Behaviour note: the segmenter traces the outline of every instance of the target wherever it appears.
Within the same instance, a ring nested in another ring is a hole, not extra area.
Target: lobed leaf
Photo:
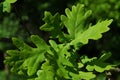
[[[41,30],[48,31],[51,33],[51,37],[56,38],[61,35],[62,35],[62,30],[61,32],[62,27],[61,26],[60,16],[57,12],[53,17],[52,14],[49,12],[45,11],[43,20],[45,21],[45,24],[40,27]]]
[[[43,49],[47,50],[49,49],[49,48],[45,41],[37,35],[32,35],[31,38],[31,40],[36,46],[38,48],[41,50],[45,50]]]
[[[104,20],[106,21],[98,22],[96,25],[92,26],[91,26],[86,30],[84,32],[77,35],[78,37],[70,43],[75,44],[78,42],[80,42],[84,44],[87,44],[89,39],[97,40],[102,37],[102,33],[103,33],[109,30],[109,27],[107,27],[111,24],[112,20]]]
[[[42,70],[40,70],[37,72],[38,78],[34,79],[37,80],[54,80],[54,73],[50,71]]]
[[[79,4],[76,6],[72,6],[72,11],[71,11],[67,8],[65,11],[65,12],[67,16],[62,15],[61,18],[62,21],[67,29],[68,32],[71,39],[76,39],[74,38],[78,37],[78,35],[77,37],[78,33],[82,33],[84,31],[85,27],[84,28],[85,21],[91,14],[91,10],[85,12],[84,5]]]
[[[70,73],[71,77],[72,75],[72,80],[90,80],[96,77],[96,75],[91,72],[86,72],[80,71],[79,74]]]
[[[81,60],[83,64],[87,64],[86,69],[89,71],[94,71],[94,70],[101,73],[101,72],[105,72],[104,71],[112,69],[115,65],[113,64],[107,63],[105,60],[109,58],[109,57],[111,57],[106,55],[111,55],[111,53],[107,53],[109,54],[105,53],[102,55],[101,56],[98,60],[96,57],[91,58],[85,57],[87,56],[83,56],[82,55]],[[101,60],[102,59],[104,60]]]
[[[25,42],[16,38],[12,38],[14,45],[16,45],[16,47],[20,50],[13,50],[7,51],[8,55],[8,58],[6,58],[5,62],[9,64],[10,63],[12,63],[12,70],[16,72],[21,73],[26,70],[27,71],[27,75],[30,76],[35,75],[35,74],[39,68],[41,64],[45,59],[45,56],[44,55],[49,48],[43,39],[42,40],[39,36],[33,35],[31,36],[31,40],[36,46],[36,48],[34,48],[24,43]],[[18,63],[19,62],[21,63]]]
[[[95,25],[91,26],[85,25],[88,17],[91,15],[91,10],[85,11],[84,6],[85,5],[78,4],[77,6],[73,6],[71,12],[68,8],[65,10],[66,16],[62,15],[61,18],[61,22],[60,20],[60,16],[58,13],[53,16],[49,12],[45,12],[45,16],[43,19],[45,22],[45,24],[41,26],[40,30],[49,31],[51,34],[51,38],[58,38],[61,43],[58,44],[58,43],[53,40],[49,40],[49,45],[41,38],[37,35],[33,35],[30,37],[31,41],[35,44],[35,48],[27,44],[23,41],[16,38],[12,38],[14,44],[19,49],[17,50],[11,50],[7,51],[8,55],[6,58],[5,62],[11,66],[11,70],[12,70],[19,73],[20,74],[26,75],[29,77],[35,77],[32,79],[27,79],[30,80],[78,80],[82,79],[86,80],[90,80],[96,77],[97,76],[90,71],[92,71],[101,72],[99,73],[106,71],[104,70],[109,70],[114,66],[104,61],[110,57],[110,53],[108,54],[103,54],[99,59],[95,57],[91,58],[86,57],[88,56],[82,56],[79,60],[79,56],[76,53],[77,48],[73,48],[76,47],[80,47],[83,45],[88,43],[89,39],[97,40],[98,39],[102,37],[102,33],[103,33],[109,30],[108,26],[109,26],[112,21],[113,20],[107,20],[99,22]],[[69,33],[65,33],[63,30],[62,32],[63,27],[63,23],[64,24],[68,32]],[[88,72],[84,72],[84,68],[86,68]]]
[[[111,20],[107,20],[99,22],[96,24],[92,26],[91,25],[87,26],[89,25],[85,25],[86,23],[88,24],[87,22],[87,17],[88,19],[92,12],[90,11],[92,10],[85,11],[84,5],[80,4],[76,5],[78,6],[72,6],[72,10],[68,9],[68,8],[65,10],[66,16],[62,15],[61,18],[62,21],[67,29],[68,33],[68,36],[64,36],[67,38],[72,41],[70,43],[72,46],[73,44],[76,50],[77,48],[77,47],[81,46],[81,42],[84,45],[88,43],[89,39],[97,40],[102,37],[102,33],[103,33],[109,30],[109,27],[107,27],[111,24],[112,20],[111,18]]]

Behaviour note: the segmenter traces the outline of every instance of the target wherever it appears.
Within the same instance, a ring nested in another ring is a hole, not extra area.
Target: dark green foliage
[[[91,9],[93,12],[93,16],[91,16],[95,19],[100,20],[98,19],[112,18],[114,19],[115,22],[116,20],[119,26],[120,15],[119,14],[120,5],[120,1],[116,0],[97,0],[99,1],[93,0],[79,0],[80,3],[85,4],[86,8],[87,9]]]
[[[120,44],[119,46],[120,42],[120,35],[119,37],[120,33],[120,12],[119,14],[120,6],[120,1],[116,0],[97,0],[99,1],[93,0],[79,0],[78,2],[85,5],[86,10],[87,10],[91,9],[93,13],[93,14],[90,19],[88,20],[94,24],[95,22],[100,20],[100,19],[102,20],[108,18],[106,19],[111,19],[112,17],[113,21],[112,23],[109,27],[111,28],[109,32],[105,34],[101,40],[97,41],[95,46],[97,47],[93,49],[97,50],[95,49],[102,51],[100,50],[104,50],[112,52],[113,56],[111,57],[111,61],[116,62],[120,60],[119,57],[120,57],[119,52],[120,54],[120,48],[119,50]]]
[[[10,19],[10,16],[9,18],[5,17],[2,23],[4,24],[0,24],[0,38],[12,38],[10,37],[15,36],[16,31],[17,33],[19,22],[14,20]],[[12,15],[11,16],[12,18]]]

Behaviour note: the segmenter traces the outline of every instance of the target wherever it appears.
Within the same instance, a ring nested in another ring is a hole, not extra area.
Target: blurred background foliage
[[[6,71],[5,66],[3,62],[6,50],[15,48],[12,43],[11,38],[13,37],[17,37],[22,39],[28,43],[30,44],[29,40],[29,36],[33,34],[36,34],[42,37],[46,40],[48,40],[49,33],[45,33],[44,31],[40,31],[39,28],[44,23],[42,20],[44,13],[44,11],[49,11],[53,14],[55,14],[57,12],[61,13],[59,14],[64,14],[64,11],[66,7],[71,8],[72,5],[79,3],[84,4],[86,8],[86,10],[92,10],[92,15],[88,21],[89,22],[93,24],[95,24],[97,21],[107,19],[113,19],[113,23],[110,26],[110,31],[104,34],[103,38],[97,41],[92,41],[92,40],[86,45],[81,48],[82,49],[77,52],[81,55],[82,54],[88,55],[89,57],[98,56],[100,55],[102,51],[108,51],[112,52],[112,56],[113,55],[109,61],[109,62],[114,63],[118,63],[119,65],[120,59],[120,36],[120,1],[118,0],[18,0],[14,3],[11,4],[11,13],[3,12],[3,5],[2,3],[6,0],[1,0],[0,7],[0,70],[3,70],[1,71],[0,72],[0,80],[5,80],[5,77],[11,74],[8,74],[6,75],[5,69]],[[115,75],[112,76],[117,79],[118,76],[119,78],[119,72],[115,72]],[[10,75],[14,78],[11,78],[10,76],[9,80],[16,80],[14,75]]]
[[[102,39],[96,42],[97,51],[98,50],[102,51],[100,50],[111,51],[113,54],[113,58],[112,56],[113,61],[118,60],[116,61],[120,60],[120,53],[119,55],[120,51],[119,47],[120,45],[120,1],[118,0],[96,0],[98,1],[94,0],[78,0],[80,1],[76,1],[81,3],[84,4],[85,4],[86,9],[91,9],[93,13],[90,19],[89,19],[93,24],[98,21],[100,20],[107,19],[113,19],[113,21],[111,25],[110,26],[110,31],[104,34]]]

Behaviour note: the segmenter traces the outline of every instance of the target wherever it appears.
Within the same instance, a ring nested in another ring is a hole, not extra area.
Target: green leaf
[[[46,53],[46,52],[49,48],[43,39],[42,39],[36,35],[32,35],[31,38],[32,42],[36,45],[37,48],[33,48],[32,51],[33,52],[29,55],[31,56],[29,57],[25,60],[23,64],[23,68],[29,67],[28,68],[28,72],[27,72],[29,76],[30,76],[36,73],[37,70],[40,65],[40,63],[41,63],[45,60],[44,53]]]
[[[24,43],[25,42],[21,40],[14,37],[12,39],[13,43],[18,49],[22,51],[22,50],[26,50],[25,49],[30,51],[31,49],[32,48],[28,45]]]
[[[100,73],[105,71],[108,70],[112,69],[112,66],[114,65],[111,65],[103,64],[99,63],[100,64],[102,65],[98,65],[98,63],[95,63],[94,65],[87,65],[86,68],[89,72],[90,71],[96,70],[97,72],[101,72]]]
[[[11,4],[5,1],[4,3],[3,1],[3,12],[10,12],[11,10]]]
[[[26,67],[28,68],[27,74],[30,76],[36,73],[37,69],[39,69],[40,63],[41,63],[45,60],[44,53],[46,52],[42,51],[44,52],[41,51],[41,52],[37,50],[33,52],[39,53],[40,54],[35,54],[31,57],[26,59],[22,65],[23,65],[23,68],[27,68]]]
[[[99,61],[104,61],[110,58],[112,54],[113,53],[109,52],[107,53],[103,53],[103,54],[99,59]]]
[[[77,35],[83,32],[85,27],[84,28],[85,24],[84,26],[85,22],[85,20],[91,15],[91,11],[90,10],[86,12],[85,13],[84,5],[79,4],[76,6],[72,6],[72,11],[71,11],[67,8],[65,11],[65,12],[67,16],[67,17],[63,15],[62,14],[61,19],[67,29],[71,39],[75,39],[77,37],[79,36]]]
[[[109,58],[107,57],[109,56],[105,56],[107,55],[111,55],[111,53],[109,53],[107,54],[106,52],[106,55],[105,54],[101,55],[102,56],[98,59],[95,57],[91,58],[91,59],[87,57],[82,56],[81,59],[81,60],[83,64],[87,64],[86,69],[89,71],[94,71],[94,70],[101,73],[102,72],[106,71],[104,70],[109,70],[113,68],[115,65],[113,64],[111,64],[104,61]],[[104,60],[101,60],[102,59]]]
[[[98,22],[96,25],[92,26],[91,26],[86,30],[82,33],[78,34],[78,37],[70,43],[75,44],[78,42],[78,41],[84,44],[87,44],[89,39],[97,40],[102,37],[102,33],[103,33],[109,30],[108,26],[111,24],[112,20],[104,20],[106,21]]]
[[[27,44],[23,41],[17,38],[12,38],[13,42],[13,44],[19,49],[13,50],[8,50],[7,52],[8,56],[6,58],[5,63],[10,65],[12,71],[22,75],[28,75],[26,76],[30,79],[27,80],[90,80],[96,77],[96,76],[97,75],[93,74],[94,69],[97,72],[104,72],[105,70],[109,70],[114,66],[104,61],[106,60],[110,57],[110,53],[108,54],[104,54],[99,58],[95,57],[91,58],[86,57],[88,56],[82,56],[79,60],[79,56],[76,49],[84,44],[87,44],[90,38],[91,39],[96,40],[102,37],[102,33],[103,33],[109,30],[108,25],[113,21],[111,20],[107,20],[99,22],[95,25],[93,26],[89,25],[85,25],[87,24],[87,17],[88,19],[91,14],[91,10],[86,11],[84,8],[84,5],[78,4],[77,6],[73,6],[71,11],[67,8],[65,12],[67,16],[62,15],[60,21],[60,16],[58,13],[53,16],[49,12],[45,12],[45,16],[43,19],[46,23],[39,28],[45,31],[49,31],[51,34],[51,40],[49,40],[49,45],[41,38],[40,37],[36,35],[32,35],[30,38],[33,44],[36,44],[31,46]],[[65,32],[61,30],[64,29],[64,25],[69,33],[65,33]],[[60,42],[55,42],[52,38],[58,38]]]
[[[58,46],[55,41],[51,40],[49,40],[49,42],[51,46],[51,48],[52,46],[54,50],[57,51],[58,51]]]
[[[7,63],[11,63],[13,73],[14,72],[19,72],[17,73],[22,72],[25,70],[27,71],[27,75],[30,76],[35,75],[35,74],[39,68],[41,64],[45,59],[44,53],[45,54],[49,48],[43,39],[42,40],[39,36],[33,35],[31,36],[31,40],[36,46],[36,48],[34,48],[24,43],[23,41],[16,38],[13,38],[13,42],[15,46],[16,45],[19,50],[13,50],[7,51],[8,55],[8,56],[5,61]]]
[[[60,16],[57,12],[55,15],[53,15],[49,12],[45,11],[43,20],[45,21],[45,24],[40,27],[40,29],[46,31],[50,32],[51,36],[50,34],[50,38],[58,38],[60,42],[62,42],[66,41],[65,34],[62,30],[63,28],[63,26],[60,19]]]
[[[69,79],[70,78],[68,73],[69,73],[72,68],[68,70],[65,68],[69,67],[73,67],[73,64],[66,58],[65,53],[66,55],[70,53],[67,51],[68,49],[68,47],[63,45],[64,44],[56,44],[56,42],[52,40],[48,41],[50,42],[51,48],[50,47],[51,51],[47,51],[49,52],[45,54],[46,60],[46,61],[42,66],[42,68],[45,72],[47,70],[48,71],[52,71],[55,76],[56,74],[56,78],[59,79],[64,79],[62,80],[66,79]]]
[[[45,11],[43,20],[45,21],[45,24],[40,27],[40,29],[46,31],[50,31],[51,33],[52,38],[53,37],[57,37],[58,36],[62,33],[61,30],[62,28],[60,24],[61,24],[60,17],[60,16],[57,12],[53,17],[52,14],[49,12]]]
[[[85,55],[82,55],[84,56],[80,56],[82,57],[80,58],[82,63],[85,63],[83,64],[93,61],[95,59],[97,59],[97,57],[89,58]]]
[[[49,50],[49,48],[45,41],[37,35],[32,35],[31,38],[31,40],[36,46],[37,47],[41,50],[45,50],[43,49],[48,50]]]
[[[41,70],[40,71],[39,69],[37,73],[38,77],[34,79],[36,80],[44,80],[42,79],[47,80],[54,80],[55,74],[54,70],[55,72],[55,68],[52,68],[54,67],[50,65],[48,61],[46,61],[46,62],[42,64]]]
[[[6,2],[10,3],[14,3],[18,0],[5,0]]]
[[[21,70],[21,65],[23,62],[24,61],[19,58],[20,56],[20,51],[16,50],[9,50],[8,49],[7,54],[9,56],[5,57],[5,59],[4,63],[9,64],[9,66],[12,66],[11,70],[12,72],[16,72],[21,71],[20,68]]]
[[[91,72],[86,72],[80,71],[79,74],[70,73],[71,77],[72,75],[72,80],[82,80],[82,79],[86,80],[90,80],[96,77],[96,75]]]
[[[37,72],[38,78],[34,79],[37,80],[54,80],[54,73],[50,71],[42,70],[40,70]]]
[[[11,10],[11,3],[15,3],[17,0],[5,0],[3,3],[3,12],[10,12]]]
[[[87,44],[89,39],[97,40],[102,37],[102,33],[103,33],[109,30],[108,26],[109,26],[112,21],[113,20],[107,20],[99,22],[95,25],[93,26],[89,25],[89,26],[84,24],[87,22],[87,18],[91,15],[91,11],[90,10],[86,11],[85,12],[84,5],[80,4],[76,5],[78,6],[72,6],[72,10],[71,11],[67,8],[65,11],[65,12],[67,16],[62,15],[61,18],[62,21],[67,29],[69,36],[70,40],[71,38],[71,43],[69,44],[76,46],[78,43]]]
[[[94,74],[91,72],[84,72],[80,71],[79,73],[80,79],[90,80],[91,79],[96,77],[95,74]]]

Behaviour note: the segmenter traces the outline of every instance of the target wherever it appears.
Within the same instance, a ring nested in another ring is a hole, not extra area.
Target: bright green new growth
[[[3,3],[3,12],[10,12],[11,10],[11,4],[16,2],[18,0],[5,0]]]
[[[30,39],[34,43],[36,47],[33,47],[28,45],[22,41],[16,38],[13,38],[13,42],[19,50],[9,50],[7,51],[8,55],[6,58],[5,63],[9,64],[11,67],[11,71],[16,72],[21,75],[27,75],[28,79],[29,80],[84,80],[89,80],[95,78],[97,75],[92,72],[94,71],[102,73],[106,70],[110,70],[114,65],[105,62],[105,60],[109,58],[111,54],[110,53],[106,53],[101,56],[101,57],[97,59],[96,57],[90,58],[86,57],[88,56],[83,56],[79,57],[80,55],[75,51],[78,49],[83,46],[83,45],[88,44],[89,39],[97,40],[102,37],[102,33],[103,33],[109,30],[108,26],[109,26],[112,21],[113,20],[107,20],[99,22],[93,26],[86,23],[87,19],[88,18],[89,18],[92,12],[90,10],[85,12],[84,5],[78,4],[77,6],[73,6],[71,11],[68,7],[65,11],[66,15],[61,15],[61,17],[58,13],[53,16],[49,12],[45,12],[45,16],[43,19],[45,22],[45,24],[39,28],[42,30],[51,32],[49,43],[48,45],[43,39],[36,35],[32,35]],[[59,44],[53,40],[54,38],[58,39],[60,43]],[[64,27],[67,29],[68,33],[67,33],[63,31]],[[72,49],[71,46],[75,46]]]
[[[87,18],[91,15],[91,11],[90,10],[85,12],[84,7],[84,5],[76,5],[78,6],[73,6],[72,9],[72,11],[68,10],[70,9],[66,9],[66,11],[67,17],[63,16],[61,16],[62,21],[64,22],[65,26],[67,29],[70,37],[73,41],[71,42],[73,45],[79,42],[85,44],[87,44],[89,39],[97,40],[98,39],[102,37],[101,33],[103,33],[109,30],[109,28],[107,26],[113,21],[111,20],[107,20],[100,22],[99,22],[95,25],[94,26],[88,25],[90,26],[86,29],[84,25]]]

